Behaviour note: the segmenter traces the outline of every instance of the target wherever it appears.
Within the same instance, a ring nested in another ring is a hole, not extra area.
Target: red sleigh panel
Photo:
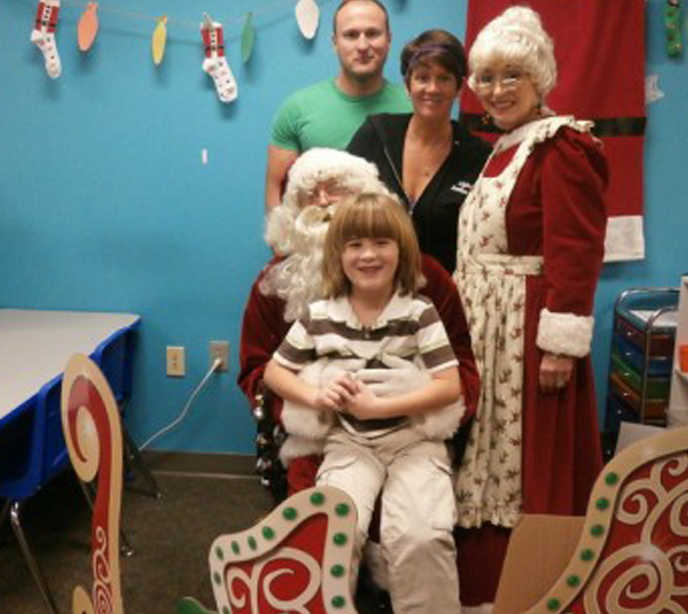
[[[580,540],[573,559],[550,591],[526,614],[676,614],[688,612],[688,427],[668,431],[641,441],[623,451],[606,466],[594,487]]]
[[[278,614],[284,612],[303,614],[355,614],[350,585],[351,558],[356,526],[356,512],[353,503],[345,493],[333,487],[316,487],[301,492],[289,498],[257,525],[243,532],[217,537],[211,548],[209,558],[212,582],[218,610],[222,614]]]

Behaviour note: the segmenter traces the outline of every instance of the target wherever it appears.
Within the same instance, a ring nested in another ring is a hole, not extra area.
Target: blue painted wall
[[[63,2],[57,37],[64,73],[55,82],[46,77],[40,52],[28,41],[36,8],[34,0],[15,0],[0,7],[0,306],[55,309],[131,311],[142,315],[135,375],[135,395],[127,418],[136,439],[141,441],[176,417],[208,366],[208,340],[229,339],[232,345],[232,373],[214,376],[181,427],[155,445],[161,449],[251,453],[254,430],[246,402],[235,384],[241,313],[250,284],[269,254],[261,241],[263,179],[270,120],[284,96],[300,86],[333,75],[338,70],[329,39],[335,0],[323,0],[321,29],[313,43],[303,40],[293,18],[293,2],[204,0],[193,7],[181,0],[101,3],[99,36],[88,56],[78,52],[75,27],[85,3]],[[681,203],[688,133],[684,110],[688,92],[685,62],[665,58],[660,0],[648,0],[648,73],[658,73],[666,97],[650,107],[646,158],[647,258],[645,262],[608,265],[598,293],[594,355],[601,399],[604,394],[613,303],[620,290],[635,285],[675,285],[688,266],[688,209]],[[404,42],[428,27],[442,27],[463,35],[466,0],[388,0],[395,38],[386,74],[396,81],[398,54]],[[211,80],[201,71],[202,48],[197,27],[204,10],[225,23],[228,56],[240,87],[240,99],[228,106],[218,102]],[[170,15],[168,46],[163,66],[154,68],[149,54],[154,15]],[[250,64],[241,66],[239,38],[244,11],[255,11],[256,45]],[[188,377],[178,380],[164,377],[166,345],[186,345]],[[201,165],[201,149],[208,149],[208,165]]]

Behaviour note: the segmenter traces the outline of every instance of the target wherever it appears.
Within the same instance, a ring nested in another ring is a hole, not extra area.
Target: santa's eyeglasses
[[[339,198],[349,194],[349,190],[334,180],[329,182],[319,183],[311,189],[303,192],[303,198],[308,203],[315,203],[320,202],[321,199]]]

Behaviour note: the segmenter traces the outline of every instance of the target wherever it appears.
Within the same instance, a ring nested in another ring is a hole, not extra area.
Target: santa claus
[[[252,405],[269,395],[262,382],[265,366],[295,320],[304,314],[307,304],[321,298],[321,269],[324,237],[334,210],[341,198],[364,191],[388,192],[379,179],[376,167],[363,159],[337,150],[315,148],[301,155],[291,168],[282,204],[273,210],[267,222],[265,239],[277,255],[269,261],[253,284],[244,313],[240,350],[241,370],[237,381]],[[443,322],[459,362],[463,402],[452,416],[446,415],[426,426],[451,438],[459,422],[465,425],[474,414],[479,392],[479,381],[462,306],[456,287],[448,273],[431,257],[423,256],[423,274],[427,282],[421,292],[432,300]],[[272,427],[259,436],[258,446],[268,445],[274,427],[279,430],[286,424],[286,440],[281,443],[279,457],[262,463],[280,463],[287,468],[287,489],[290,494],[314,484],[325,430],[314,420],[310,422],[296,413],[282,415],[282,400],[272,397],[268,405],[257,412]],[[400,393],[415,386],[419,374],[407,369],[368,369],[356,374],[380,395]],[[455,461],[459,461],[466,428],[460,428],[454,438]],[[261,468],[274,474],[276,466]]]

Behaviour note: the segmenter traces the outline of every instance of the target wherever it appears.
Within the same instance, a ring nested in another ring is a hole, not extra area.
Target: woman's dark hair
[[[424,32],[405,45],[401,53],[400,60],[401,73],[407,85],[414,69],[420,64],[431,62],[436,63],[455,76],[458,86],[460,86],[463,80],[467,75],[467,62],[464,47],[457,37],[443,29],[432,29]]]

